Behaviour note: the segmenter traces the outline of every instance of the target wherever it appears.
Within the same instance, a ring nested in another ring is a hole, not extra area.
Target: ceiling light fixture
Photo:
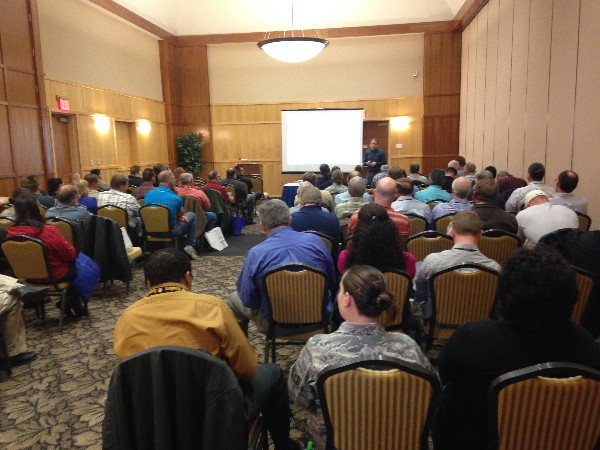
[[[267,38],[257,43],[258,47],[271,57],[282,62],[294,63],[308,60],[314,57],[322,51],[330,43],[326,40],[321,38],[317,29],[317,37],[305,37],[303,30],[301,38],[294,35],[294,1],[292,0],[292,23],[291,36],[286,37],[284,31],[284,36],[279,38],[270,38],[270,31],[266,37]]]

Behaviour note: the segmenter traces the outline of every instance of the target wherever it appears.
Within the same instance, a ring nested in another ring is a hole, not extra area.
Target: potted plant
[[[201,153],[204,145],[202,133],[189,132],[189,133],[176,137],[176,144],[178,165],[182,167],[192,174],[197,175],[204,166],[204,164]]]

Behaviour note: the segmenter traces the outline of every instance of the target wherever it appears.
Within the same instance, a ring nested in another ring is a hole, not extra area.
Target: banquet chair
[[[428,223],[426,219],[421,216],[414,214],[409,214],[405,214],[405,216],[409,218],[410,224],[410,232],[409,236],[412,236],[422,232],[426,231],[428,227]]]
[[[280,265],[268,271],[263,275],[263,284],[271,314],[271,318],[265,341],[265,363],[269,362],[269,349],[271,349],[272,362],[276,362],[276,348],[277,340],[284,340],[287,345],[303,345],[308,338],[316,334],[327,332],[330,319],[329,315],[326,311],[326,306],[328,302],[328,287],[326,274],[322,271],[308,265],[297,263]]]
[[[427,255],[445,250],[451,249],[454,244],[453,240],[450,236],[434,231],[426,231],[409,237],[406,244],[408,252],[412,253],[418,261],[423,261]]]
[[[524,449],[549,450],[597,450],[600,445],[600,371],[580,364],[561,362],[548,362],[513,371],[496,378],[490,385],[488,397],[488,413],[490,444],[488,448],[498,450]]]
[[[60,308],[59,331],[62,332],[67,298],[67,292],[72,281],[61,282],[57,282],[50,268],[46,247],[43,242],[33,237],[22,235],[14,235],[6,239],[0,246],[8,262],[15,277],[21,282],[28,285],[38,287],[45,287],[49,289],[48,294],[60,297]],[[49,282],[39,281],[40,280],[49,280]]]
[[[383,325],[388,330],[393,330],[401,328],[403,325],[403,321],[406,304],[412,291],[412,279],[409,274],[404,271],[398,270],[390,270],[383,273],[386,281],[387,291],[393,294],[394,298],[394,305],[396,309],[396,315],[393,319],[385,312],[381,313],[377,318],[377,322]]]
[[[589,230],[591,226],[591,217],[585,214],[576,211],[577,216],[579,225],[579,230],[584,231],[589,231]]]
[[[433,228],[438,232],[443,234],[447,234],[447,229],[453,218],[453,216],[457,213],[451,213],[438,217],[433,220]]]
[[[479,250],[486,256],[502,265],[504,264],[517,248],[521,247],[523,242],[521,238],[516,235],[506,231],[497,229],[484,230],[483,234],[478,243]]]
[[[148,244],[164,244],[165,246],[169,244],[175,244],[178,238],[178,237],[172,234],[170,228],[169,210],[165,205],[152,204],[148,204],[140,208],[140,216],[142,220],[144,231],[144,251],[147,251]]]
[[[382,357],[375,360],[355,359],[327,367],[320,372],[317,381],[317,390],[327,430],[327,450],[341,449],[348,450],[381,449],[392,450],[428,450],[428,436],[441,391],[441,386],[435,373],[415,364],[391,357]]]
[[[118,224],[120,228],[127,228],[128,218],[126,210],[120,207],[110,205],[106,205],[98,208],[97,215],[105,217],[114,220]]]

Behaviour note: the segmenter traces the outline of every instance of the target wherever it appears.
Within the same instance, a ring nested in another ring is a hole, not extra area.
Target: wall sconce
[[[393,130],[400,131],[406,131],[408,128],[410,124],[410,118],[408,117],[393,117],[395,118],[391,118],[390,123]]]
[[[148,135],[150,132],[152,127],[151,126],[150,122],[144,119],[139,119],[135,121],[137,130],[143,135]]]
[[[103,115],[93,115],[94,121],[94,125],[97,131],[103,134],[109,133],[108,132],[110,128],[110,120],[107,116]]]

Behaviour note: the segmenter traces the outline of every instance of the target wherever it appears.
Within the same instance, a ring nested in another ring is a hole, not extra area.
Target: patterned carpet
[[[48,319],[45,327],[40,327],[33,311],[25,311],[29,347],[39,355],[31,364],[14,368],[12,378],[8,379],[4,371],[0,371],[0,448],[10,449],[101,448],[101,435],[108,384],[116,363],[113,347],[113,327],[122,311],[146,293],[142,269],[137,267],[128,293],[123,283],[118,282],[105,288],[99,286],[89,305],[90,317],[66,322],[63,333],[58,332],[58,312],[51,303],[47,305]],[[224,299],[234,290],[237,277],[244,260],[244,256],[221,256],[213,251],[193,262],[193,291],[213,295]],[[287,371],[301,348],[291,346],[278,349],[278,363]],[[249,332],[250,338],[262,362],[264,338],[256,333],[251,324]],[[298,429],[303,427],[302,414],[295,414],[293,434],[298,436]],[[260,234],[259,226],[253,225],[244,229],[244,233]],[[248,241],[255,241],[257,236],[249,237]]]

